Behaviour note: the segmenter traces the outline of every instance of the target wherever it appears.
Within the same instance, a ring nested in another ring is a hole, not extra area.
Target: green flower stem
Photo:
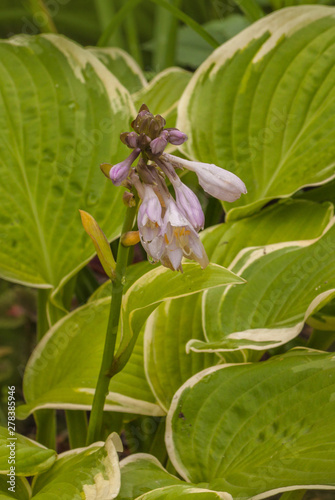
[[[122,245],[120,240],[118,250],[116,266],[116,277],[112,284],[111,304],[102,362],[95,392],[89,424],[87,439],[87,446],[101,438],[101,434],[103,418],[103,410],[110,381],[110,377],[108,373],[113,361],[118,329],[122,299],[123,289],[123,284],[128,260],[129,248]],[[127,209],[122,230],[122,234],[132,230],[136,213],[136,206]]]
[[[56,449],[56,419],[54,410],[38,410],[34,415],[37,428],[36,440],[41,444],[47,447],[47,448]],[[37,340],[40,341],[49,328],[49,325],[47,317],[47,304],[50,292],[50,289],[38,289],[37,314]]]
[[[30,11],[34,17],[35,22],[42,33],[57,33],[56,27],[48,9],[42,0],[29,0]]]

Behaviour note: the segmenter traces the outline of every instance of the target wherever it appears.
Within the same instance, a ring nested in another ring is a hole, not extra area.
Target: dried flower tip
[[[123,203],[128,207],[134,207],[136,204],[135,196],[130,192],[126,191],[123,194]]]

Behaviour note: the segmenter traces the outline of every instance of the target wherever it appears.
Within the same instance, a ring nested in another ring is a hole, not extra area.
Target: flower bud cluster
[[[138,225],[140,241],[152,262],[160,261],[164,266],[174,270],[182,270],[181,262],[183,257],[197,261],[203,269],[209,262],[204,248],[197,233],[204,227],[204,214],[196,194],[181,181],[175,170],[179,168],[185,168],[196,173],[199,183],[206,192],[219,199],[232,202],[238,199],[242,194],[247,192],[244,183],[234,174],[212,164],[189,161],[163,152],[168,144],[180,145],[187,140],[187,136],[176,128],[164,128],[166,123],[163,117],[159,115],[154,116],[149,110],[146,105],[142,105],[137,116],[131,125],[134,131],[122,133],[120,137],[122,142],[133,150],[125,160],[113,166],[105,163],[101,165],[102,172],[117,186],[123,185],[129,189],[136,189],[141,202],[138,212]],[[171,195],[166,184],[166,178],[172,184],[175,194],[175,200]],[[140,156],[137,166],[133,167],[134,162]]]

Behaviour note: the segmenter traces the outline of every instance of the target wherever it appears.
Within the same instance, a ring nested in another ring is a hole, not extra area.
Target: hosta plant
[[[64,22],[60,13],[42,2],[30,2],[30,13],[43,33],[14,35],[0,41],[0,196],[0,275],[6,281],[33,289],[37,297],[37,336],[24,370],[22,385],[24,400],[15,405],[22,388],[6,381],[1,395],[7,408],[0,416],[0,499],[185,499],[261,500],[276,495],[284,500],[301,500],[308,489],[334,495],[335,485],[335,220],[334,216],[335,136],[335,13],[333,6],[303,5],[279,9],[265,16],[257,1],[241,2],[243,14],[223,12],[222,25],[196,1],[193,8],[181,2],[142,2],[130,0],[122,5],[98,1],[94,13],[86,5],[78,18],[87,28],[96,14],[105,28],[96,47],[87,32],[86,48],[54,30]],[[187,37],[203,37],[200,45],[178,46]],[[176,68],[176,61],[184,60],[189,49],[189,64]],[[10,351],[6,346],[0,348],[0,364]],[[221,45],[215,41],[216,29],[225,42]],[[177,18],[188,25],[187,31],[178,25]],[[149,30],[155,8],[154,33]],[[193,74],[194,61],[202,62]]]

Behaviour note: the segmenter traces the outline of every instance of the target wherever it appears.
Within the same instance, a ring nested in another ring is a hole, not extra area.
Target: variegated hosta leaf
[[[191,352],[187,354],[185,349],[187,342],[191,339],[198,339],[204,341],[201,319],[201,308],[202,296],[192,296],[166,302],[158,307],[150,316],[146,323],[144,339],[144,360],[146,376],[151,388],[161,407],[167,412],[174,394],[181,385],[194,374],[210,366],[218,364],[221,358],[215,353],[197,353]],[[245,362],[241,352],[239,362]]]
[[[119,162],[129,151],[119,140],[119,133],[128,129],[129,121],[135,112],[128,92],[91,52],[59,35],[40,35],[36,36],[20,36],[0,42],[1,69],[0,74],[0,196],[1,200],[0,217],[0,275],[6,279],[38,287],[57,288],[89,260],[93,254],[93,246],[80,224],[79,208],[89,211],[99,223],[109,240],[118,236],[123,218],[122,192],[105,179],[98,168],[101,162]]]
[[[6,482],[11,479],[6,475],[0,474],[0,500],[29,500],[31,497],[31,488],[26,478],[17,476],[15,479],[15,486],[14,486]],[[9,488],[13,488],[10,491]]]
[[[87,409],[91,406],[100,368],[111,300],[107,297],[90,303],[70,313],[51,328],[38,345],[28,363],[24,378],[24,391],[27,404],[17,408],[17,416],[24,418],[35,409],[45,408]],[[162,301],[199,292],[211,287],[244,282],[238,276],[217,265],[211,264],[204,271],[196,264],[184,264],[184,274],[173,272],[161,266],[142,276],[125,293],[121,310],[122,340],[117,353],[121,356],[120,362],[125,362],[130,351],[130,346],[135,346],[129,362],[124,370],[112,378],[107,397],[105,409],[147,415],[161,415],[165,412],[158,406],[145,378],[143,358],[143,339],[139,335],[142,327],[149,315]]]
[[[166,127],[175,127],[176,123],[177,107],[179,100],[192,75],[191,73],[180,68],[172,67],[163,71],[154,77],[154,79],[141,90],[132,96],[137,109],[144,103],[149,107],[150,111],[154,114],[161,114],[167,121]]]
[[[299,487],[318,489],[326,487],[335,489],[335,454],[334,450],[335,430],[334,422],[335,408],[335,355],[298,349],[261,363],[223,366],[210,368],[196,375],[184,384],[176,394],[167,418],[166,442],[170,458],[178,473],[185,479],[194,483],[209,482],[208,488],[231,493],[234,500],[261,499],[277,492]]]
[[[167,486],[186,484],[184,482],[166,471],[156,457],[148,454],[139,453],[130,456],[120,462],[121,478],[121,488],[117,500],[132,500],[144,493],[159,488]]]
[[[174,394],[183,383],[194,374],[207,367],[223,361],[232,363],[257,360],[262,355],[262,351],[238,351],[219,353],[224,359],[220,361],[214,354],[186,353],[186,345],[191,339],[205,341],[202,325],[202,296],[195,297],[191,296],[167,302],[159,306],[146,322],[144,355],[146,375],[153,392],[162,407],[167,410]],[[322,205],[304,201],[285,200],[284,202],[270,207],[251,217],[234,222],[222,224],[204,231],[202,240],[211,261],[228,267],[239,251],[246,247],[262,244],[276,243],[289,240],[302,240],[319,236],[331,218],[334,209],[327,204]],[[216,316],[220,306],[220,301],[225,289],[221,289],[212,308]]]
[[[24,377],[24,391],[27,404],[17,408],[17,417],[24,418],[36,408],[91,409],[101,363],[110,307],[110,298],[107,297],[90,303],[77,309],[58,322],[45,336],[43,340],[36,348],[27,366]],[[143,339],[141,335],[131,358],[122,373],[113,377],[106,400],[105,410],[125,412],[148,415],[160,415],[165,414],[156,403],[155,399],[146,380],[143,363]]]
[[[323,6],[300,6],[280,10],[260,20],[215,50],[194,74],[179,103],[177,126],[190,137],[181,149],[191,158],[218,165],[235,173],[245,182],[249,193],[231,205],[226,205],[227,210],[233,210],[229,215],[230,219],[248,215],[275,198],[288,196],[304,186],[320,183],[334,177],[335,137],[335,8]]]
[[[321,309],[314,314],[314,315],[307,319],[307,323],[314,328],[325,331],[335,331],[335,300],[333,299]]]
[[[54,450],[48,449],[38,443],[27,438],[17,433],[13,436],[10,435],[8,429],[4,427],[0,427],[0,474],[7,474],[10,470],[11,465],[15,467],[15,474],[18,476],[33,476],[42,472],[50,468],[56,459],[56,453]]]
[[[157,489],[143,495],[139,496],[136,500],[177,500],[181,499],[190,500],[232,500],[231,495],[221,492],[217,492],[206,489],[202,487],[197,487],[184,484],[185,485],[169,486]]]
[[[323,236],[315,240],[278,244],[252,249],[246,249],[230,267],[246,279],[247,283],[242,290],[226,289],[226,293],[220,294],[211,291],[206,294],[204,301],[204,323],[206,342],[190,341],[188,345],[192,349],[224,351],[245,348],[260,350],[278,346],[287,342],[299,334],[307,318],[328,302],[335,294],[335,218]]]
[[[220,266],[213,264],[209,264],[205,269],[200,270],[199,265],[194,263],[188,263],[184,265],[184,274],[172,272],[168,269],[160,267],[148,273],[134,283],[126,293],[123,299],[121,311],[121,342],[116,354],[116,363],[114,368],[118,371],[123,367],[127,360],[141,328],[149,316],[161,302],[178,297],[183,297],[212,288],[222,288],[223,285],[232,284],[230,285],[245,283],[237,275]]]
[[[51,498],[61,498],[65,500],[72,500],[75,498],[81,498],[99,500],[113,499],[117,497],[120,487],[120,471],[117,452],[122,450],[120,439],[117,435],[113,434],[108,437],[106,443],[98,442],[86,448],[76,449],[60,454],[52,468],[45,473],[38,476],[33,483],[33,499],[40,500],[45,500]]]
[[[203,231],[203,242],[210,260],[218,264],[228,267],[233,261],[240,251],[246,248],[299,240],[308,240],[319,237],[330,221],[334,213],[333,205],[326,203],[321,204],[302,200],[295,200],[289,199],[269,207],[250,217],[218,225]]]
[[[141,69],[135,60],[125,51],[117,47],[89,47],[89,49],[109,70],[129,91],[131,94],[138,91],[147,84],[146,80]]]

